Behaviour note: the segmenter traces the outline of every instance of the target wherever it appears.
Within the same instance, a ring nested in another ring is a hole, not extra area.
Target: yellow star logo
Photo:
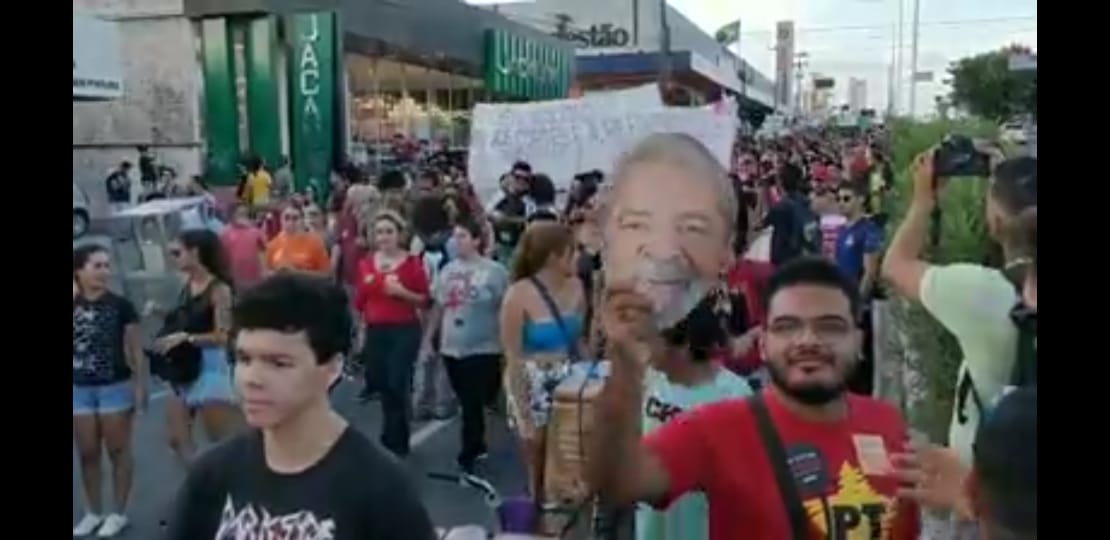
[[[863,474],[849,463],[844,461],[839,472],[838,491],[827,499],[827,507],[833,516],[826,515],[826,506],[820,498],[811,499],[805,502],[805,507],[812,521],[823,536],[848,540],[869,540],[874,537],[872,531],[878,527],[882,533],[876,537],[884,539],[889,538],[892,523],[891,500],[874,491]],[[830,536],[829,525],[836,529],[836,534]]]

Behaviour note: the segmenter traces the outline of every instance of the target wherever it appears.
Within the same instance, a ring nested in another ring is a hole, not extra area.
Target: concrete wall
[[[200,106],[202,81],[196,56],[197,43],[191,21],[183,17],[183,0],[73,0],[73,9],[119,21],[123,47],[124,99],[108,102],[73,102],[73,173],[92,199],[95,216],[103,207],[105,197],[103,182],[106,171],[124,159],[137,162],[136,145],[149,145],[161,162],[176,169],[180,175],[200,174],[202,160],[202,149],[200,133]]]

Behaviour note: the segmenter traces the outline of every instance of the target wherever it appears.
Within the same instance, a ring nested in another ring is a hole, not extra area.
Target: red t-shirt
[[[358,274],[355,296],[355,306],[363,316],[363,320],[368,324],[398,324],[418,322],[418,306],[414,304],[387,294],[384,287],[386,277],[390,274],[395,274],[402,285],[411,292],[426,296],[429,292],[429,280],[422,260],[418,257],[409,254],[393,272],[381,272],[377,267],[373,252],[365,255],[359,263]]]
[[[229,263],[233,281],[237,288],[246,288],[260,281],[262,277],[262,259],[261,254],[265,249],[265,240],[262,233],[258,228],[251,226],[241,226],[233,224],[225,228],[221,237],[222,242],[229,259]]]
[[[366,250],[359,245],[359,223],[357,217],[351,212],[342,212],[338,217],[337,227],[339,239],[340,259],[339,275],[342,282],[353,286],[357,283],[359,263],[366,254]]]
[[[903,450],[908,430],[895,408],[872,398],[848,394],[849,415],[846,420],[832,424],[808,422],[785,409],[772,390],[764,393],[770,415],[797,473],[800,467],[809,473],[798,487],[810,520],[812,539],[845,539],[916,540],[919,536],[920,524],[916,504],[896,497],[898,480],[891,475],[890,455]],[[669,475],[670,491],[663,502],[668,505],[685,493],[698,490],[706,494],[709,504],[710,540],[783,540],[791,537],[787,512],[782,503],[772,469],[747,401],[729,400],[708,405],[683,414],[645,437],[645,444],[662,462]]]

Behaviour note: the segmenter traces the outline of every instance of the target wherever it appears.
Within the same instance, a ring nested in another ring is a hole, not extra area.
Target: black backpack
[[[1019,303],[1011,312],[1011,317],[1018,331],[1016,356],[1012,369],[1008,387],[1016,388],[1037,385],[1037,322],[1036,313]],[[970,399],[978,411],[981,419],[986,408],[971,376],[970,371],[966,371],[957,385],[957,421],[961,424],[968,422],[967,403]]]

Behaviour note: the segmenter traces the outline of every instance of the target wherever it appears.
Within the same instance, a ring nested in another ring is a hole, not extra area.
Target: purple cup
[[[536,504],[533,500],[527,497],[512,497],[504,500],[497,510],[502,533],[516,533],[531,534],[535,532],[537,523],[538,511]]]

